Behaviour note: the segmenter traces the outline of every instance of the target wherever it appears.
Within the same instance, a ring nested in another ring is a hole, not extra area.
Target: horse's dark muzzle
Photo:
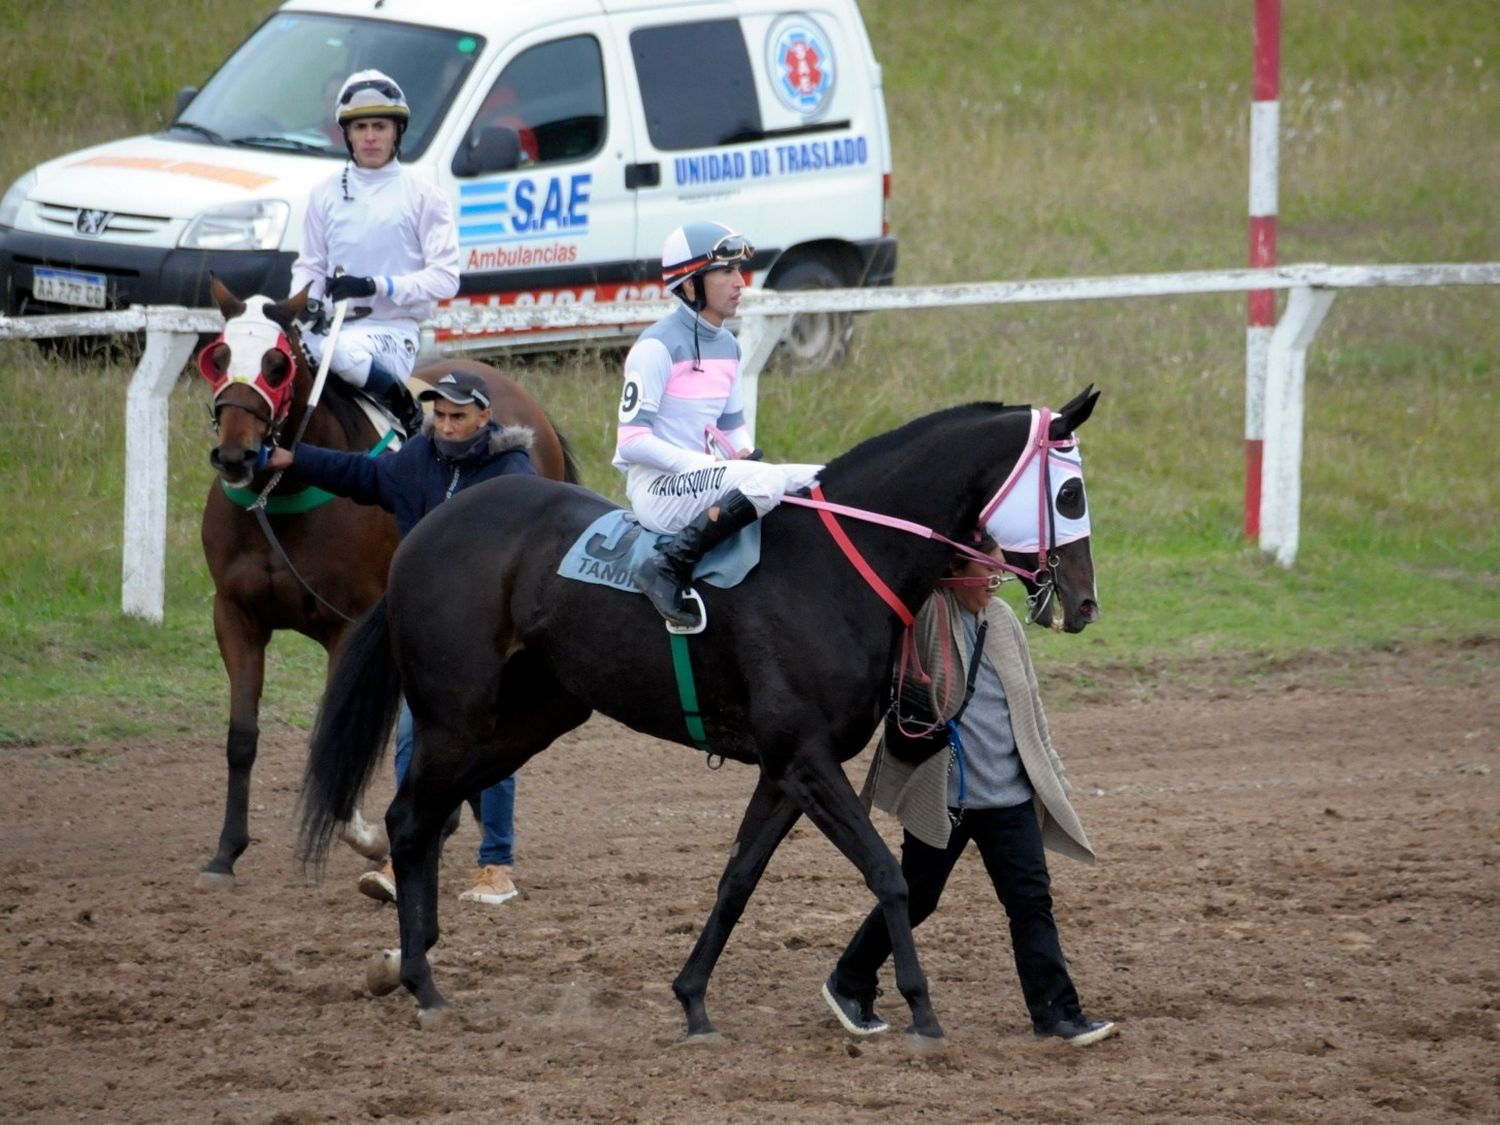
[[[209,452],[210,464],[215,471],[230,487],[245,487],[253,476],[258,457],[258,451],[253,450],[227,451],[222,447],[216,447]]]
[[[1064,631],[1070,633],[1081,633],[1087,625],[1099,619],[1101,614],[1098,604],[1091,599],[1083,599],[1073,613],[1065,613]]]

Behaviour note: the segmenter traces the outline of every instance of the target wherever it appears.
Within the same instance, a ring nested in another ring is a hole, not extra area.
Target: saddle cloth
[[[623,509],[615,509],[601,516],[586,528],[565,554],[557,570],[558,576],[636,593],[629,576],[637,566],[655,552],[659,543],[672,537],[650,532],[640,525],[633,513]],[[721,588],[738,585],[760,560],[760,526],[758,520],[708,552],[695,569],[694,579]]]

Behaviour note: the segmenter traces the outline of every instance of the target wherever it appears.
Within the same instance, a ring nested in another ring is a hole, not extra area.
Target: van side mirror
[[[465,177],[508,171],[519,167],[521,160],[521,147],[519,135],[515,128],[503,124],[484,127],[478,136],[459,148],[453,160],[452,171],[456,176]]]
[[[184,86],[177,92],[175,104],[174,120],[180,117],[199,92],[197,87],[189,86]]]

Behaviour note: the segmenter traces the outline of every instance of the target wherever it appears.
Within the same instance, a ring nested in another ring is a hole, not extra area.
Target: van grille
[[[115,213],[111,213],[104,227],[91,235],[98,238],[107,235],[119,237],[148,237],[164,230],[172,220],[166,217]],[[38,220],[57,233],[72,236],[79,234],[78,219],[81,208],[44,203],[39,203],[38,208]]]

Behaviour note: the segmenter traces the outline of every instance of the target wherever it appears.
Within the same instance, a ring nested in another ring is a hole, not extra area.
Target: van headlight
[[[36,171],[29,171],[14,182],[0,199],[0,226],[12,227],[16,225],[22,204],[37,181]]]
[[[180,248],[202,250],[270,250],[279,247],[291,211],[287,203],[279,200],[262,200],[221,206],[203,212],[195,217],[180,240]]]

